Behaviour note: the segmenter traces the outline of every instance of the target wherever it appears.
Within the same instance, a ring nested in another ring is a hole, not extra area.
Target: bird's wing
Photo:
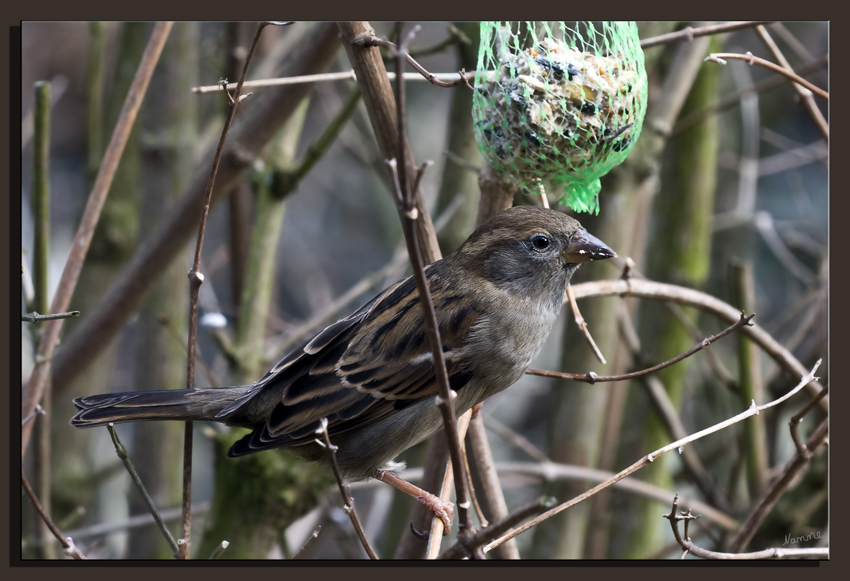
[[[413,276],[385,291],[353,314],[330,326],[287,356],[258,382],[244,397],[222,413],[239,412],[238,408],[254,398],[274,397],[275,401],[264,425],[235,445],[230,455],[239,455],[280,446],[293,446],[312,442],[321,419],[327,417],[331,436],[377,420],[398,409],[438,394],[430,347],[423,321],[422,309]],[[464,369],[461,352],[480,313],[450,293],[436,291],[446,283],[432,264],[426,271],[434,299],[450,383],[454,390],[460,390],[471,378],[471,373]]]

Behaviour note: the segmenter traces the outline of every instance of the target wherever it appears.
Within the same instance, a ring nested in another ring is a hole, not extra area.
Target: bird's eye
[[[550,241],[548,237],[541,234],[537,234],[531,237],[531,242],[532,246],[537,250],[544,250],[550,246]]]

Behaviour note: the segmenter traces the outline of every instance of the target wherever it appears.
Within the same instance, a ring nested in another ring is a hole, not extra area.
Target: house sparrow
[[[286,356],[253,385],[192,390],[148,391],[87,396],[73,400],[79,411],[70,422],[76,428],[140,420],[208,420],[254,430],[232,446],[229,458],[278,447],[309,460],[321,460],[325,450],[316,443],[316,431],[324,417],[342,473],[347,479],[380,478],[384,470],[394,470],[393,457],[439,430],[444,422],[435,402],[438,390],[418,292],[413,276],[393,285],[352,314],[331,325]],[[586,232],[579,222],[563,213],[538,207],[525,206],[509,208],[480,226],[457,251],[425,268],[437,317],[451,387],[458,394],[455,402],[457,415],[516,382],[540,350],[561,309],[565,288],[581,263],[617,256],[608,246]]]

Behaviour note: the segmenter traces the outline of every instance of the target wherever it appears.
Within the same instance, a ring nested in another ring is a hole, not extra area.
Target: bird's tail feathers
[[[221,388],[168,390],[99,394],[74,399],[74,403],[79,411],[71,420],[71,426],[83,428],[93,427],[113,423],[156,420],[194,421],[198,420],[225,421],[224,417],[219,418],[215,417],[244,393],[248,386]]]

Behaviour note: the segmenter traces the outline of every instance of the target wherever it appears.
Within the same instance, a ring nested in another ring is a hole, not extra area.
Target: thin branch
[[[459,526],[458,536],[461,540],[471,533],[472,527],[469,511],[469,503],[455,409],[456,392],[450,388],[437,318],[434,308],[428,281],[425,274],[418,232],[415,223],[419,217],[419,212],[414,201],[419,183],[427,164],[420,166],[411,185],[406,159],[410,158],[406,129],[406,104],[405,85],[402,74],[408,44],[418,30],[418,26],[413,28],[398,50],[392,45],[396,63],[397,78],[396,113],[398,132],[396,158],[387,162],[391,170],[401,220],[423,313],[423,317],[432,353],[434,369],[440,391],[436,401],[442,416],[455,478]]]
[[[756,552],[746,553],[733,553],[717,552],[704,549],[694,544],[688,534],[688,521],[699,518],[699,515],[691,515],[691,509],[687,511],[680,511],[681,516],[676,514],[678,506],[678,492],[674,498],[670,514],[661,515],[669,520],[676,540],[684,550],[683,557],[688,553],[707,559],[724,560],[749,560],[795,558],[804,557],[829,558],[829,548],[788,549],[771,548]],[[679,520],[685,520],[685,530],[683,539],[677,524]]]
[[[530,368],[526,370],[526,374],[554,378],[567,379],[589,383],[623,381],[650,374],[672,365],[690,356],[707,347],[715,341],[744,326],[751,326],[750,321],[756,314],[747,316],[742,312],[739,320],[723,331],[710,337],[706,338],[689,350],[674,358],[644,370],[613,376],[598,376],[594,371],[586,374],[576,374],[534,369]]]
[[[321,427],[315,432],[322,436],[324,441],[317,439],[314,440],[318,445],[325,449],[328,459],[339,488],[344,504],[344,510],[348,515],[357,534],[362,544],[370,559],[378,561],[378,557],[371,545],[366,535],[355,509],[354,502],[352,497],[348,488],[344,483],[343,478],[336,457],[337,446],[332,445],[327,428],[328,424],[327,418],[322,418],[321,423]]]
[[[60,319],[71,318],[80,316],[80,311],[73,311],[62,313],[42,315],[35,311],[26,315],[22,315],[22,322],[37,323],[44,321],[56,320]]]
[[[741,22],[733,22],[698,28],[695,29],[689,26],[679,31],[642,40],[640,43],[641,48],[645,50],[650,47],[682,40],[692,41],[695,38],[702,36],[718,34],[754,27],[772,21],[745,21]]]
[[[208,559],[210,560],[214,560],[219,558],[229,545],[229,541],[224,540],[220,544],[213,552]]]
[[[48,514],[46,514],[36,495],[22,470],[21,475],[22,484],[34,507],[48,527],[53,535],[57,538],[64,548],[67,555],[77,560],[87,559],[76,546],[71,537],[64,537],[60,530],[56,526]]]
[[[779,499],[791,485],[808,464],[815,450],[826,443],[829,432],[829,418],[825,418],[806,442],[807,453],[803,454],[797,453],[785,466],[781,475],[770,486],[750,512],[737,534],[729,542],[729,550],[734,553],[741,551],[753,537]]]
[[[470,87],[469,81],[472,77],[463,70],[458,72],[459,77],[453,81],[448,82],[440,80],[435,74],[430,73],[422,66],[402,48],[405,58],[419,73],[423,77],[431,83],[437,86],[446,88],[456,86],[463,83]],[[363,37],[354,42],[359,45],[365,48],[374,47],[381,47],[389,49],[394,54],[398,51],[395,44],[389,41],[371,35]],[[398,67],[396,75],[403,75],[402,70]]]
[[[633,296],[675,302],[707,311],[728,323],[736,322],[740,317],[740,311],[722,300],[697,290],[680,286],[641,279],[632,278],[627,280],[609,280],[589,282],[573,285],[573,291],[577,299],[592,297],[613,296]],[[793,354],[758,325],[743,326],[741,331],[754,341],[767,354],[792,378],[804,376],[808,371]],[[814,380],[807,387],[814,396],[824,387]],[[829,407],[828,398],[824,398],[820,403],[821,408],[828,412]]]
[[[242,86],[262,32],[267,25],[283,25],[280,23],[267,21],[259,23],[246,59],[234,95],[227,94],[230,105],[209,175],[200,219],[193,265],[188,274],[190,283],[189,328],[188,332],[187,389],[195,389],[195,351],[197,328],[199,293],[204,277],[200,270],[200,264],[207,218],[211,204],[212,194],[216,176],[221,160],[225,142],[239,104],[247,95],[241,95]],[[191,498],[193,422],[189,421],[185,425],[184,435],[183,490],[183,514],[178,555],[179,559],[188,559],[190,547],[191,519]]]
[[[726,64],[725,59],[742,60],[747,62],[751,66],[756,64],[769,69],[788,78],[794,82],[808,89],[819,96],[827,100],[829,99],[829,93],[825,91],[796,74],[760,57],[755,57],[749,50],[746,54],[728,53],[712,53],[703,60],[714,62],[722,65]]]
[[[313,532],[310,536],[305,542],[301,548],[292,558],[292,560],[296,560],[300,558],[308,547],[318,536],[320,532],[322,527],[318,526]]]
[[[541,498],[520,508],[508,515],[484,528],[470,537],[468,541],[468,545],[479,547],[496,538],[507,531],[520,522],[554,505],[555,499],[551,497],[541,497]],[[464,545],[458,542],[441,554],[438,559],[459,559],[466,556]]]
[[[327,73],[255,80],[243,82],[243,88],[257,88],[297,84],[327,82],[345,80],[356,80],[356,76],[353,70],[343,72]],[[191,90],[195,93],[207,93],[218,92],[224,89],[231,90],[236,89],[237,83],[221,84],[195,87]],[[444,73],[430,73],[431,77],[442,82],[454,81],[459,73]],[[431,79],[423,77],[421,73],[403,73],[404,81],[431,81]],[[387,72],[388,80],[396,80],[396,72]],[[465,73],[471,76],[475,72]]]
[[[114,428],[114,423],[108,423],[107,427],[117,454],[126,468],[133,482],[141,494],[145,504],[176,557],[178,553],[178,546],[152,499],[136,470],[126,450],[120,441]]]
[[[706,108],[694,112],[678,120],[671,133],[671,137],[692,126],[705,120],[710,116],[725,110],[739,103],[742,97],[752,94],[757,94],[781,86],[790,80],[784,76],[772,76],[750,86],[725,96]],[[796,71],[799,75],[805,75],[820,70],[828,65],[829,57],[825,55],[805,64]]]
[[[795,84],[794,87],[800,97],[803,105],[815,123],[824,138],[828,143],[829,137],[829,126],[820,110],[814,100],[813,96],[801,86]],[[776,44],[763,26],[758,26],[754,29],[764,43],[784,69],[789,72],[794,72],[787,60]]]
[[[580,312],[574,296],[572,292],[572,287],[568,284],[565,292],[571,306],[574,317],[576,323],[582,331],[593,350],[598,360],[604,365],[607,363],[605,359],[590,333],[586,322]],[[541,192],[541,196],[545,200],[545,193]]]
[[[151,77],[173,23],[164,21],[155,26],[123,105],[118,121],[100,167],[97,178],[90,194],[50,309],[56,313],[67,312],[73,294],[102,209],[120,159]],[[51,363],[64,320],[58,319],[47,324],[39,345],[37,362],[23,396],[22,416],[28,416],[41,400],[51,369]],[[25,457],[31,433],[31,424],[26,424],[22,430],[21,454]]]
[[[798,428],[799,424],[802,420],[820,400],[828,394],[828,388],[826,385],[812,400],[790,419],[789,424],[790,431],[798,453],[803,456],[811,456],[811,451],[800,439]]]
[[[594,487],[582,494],[552,509],[485,546],[483,551],[486,553],[507,540],[513,538],[549,518],[587,499],[618,481],[639,470],[665,453],[679,448],[712,433],[716,432],[758,413],[763,410],[776,405],[789,398],[799,391],[806,385],[816,379],[813,375],[821,361],[819,360],[812,370],[803,377],[796,387],[780,398],[758,407],[754,402],[748,410],[729,419],[665,446],[645,456],[607,481]]]

